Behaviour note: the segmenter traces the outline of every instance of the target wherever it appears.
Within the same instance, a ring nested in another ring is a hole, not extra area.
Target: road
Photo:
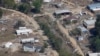
[[[79,45],[78,46],[77,42],[73,37],[69,36],[68,29],[66,29],[61,25],[59,21],[57,21],[57,23],[58,27],[63,34],[65,34],[66,38],[70,40],[72,46],[76,49],[77,49],[77,53],[83,56],[84,56],[84,54],[81,49]]]

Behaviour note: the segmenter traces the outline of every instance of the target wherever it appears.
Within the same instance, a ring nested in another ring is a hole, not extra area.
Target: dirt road
[[[16,13],[15,15],[19,15],[24,17],[25,18],[21,18],[24,22],[25,20],[26,25],[27,24],[31,23],[35,30],[36,30],[40,28],[36,21],[31,17],[28,16],[23,13],[16,11],[17,10],[8,9],[1,7],[0,6],[1,9],[10,11]]]
[[[77,53],[83,56],[84,56],[84,55],[81,49],[77,43],[75,39],[70,36],[69,35],[68,30],[63,27],[60,23],[61,22],[57,21],[57,24],[60,30],[64,35],[65,33],[66,38],[70,40],[72,46],[76,49],[77,49]]]

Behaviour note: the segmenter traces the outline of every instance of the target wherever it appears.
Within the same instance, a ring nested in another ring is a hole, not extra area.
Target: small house
[[[36,48],[31,44],[24,44],[23,47],[23,51],[28,52],[35,52]]]
[[[90,20],[85,20],[84,19],[83,24],[86,28],[90,29],[95,27],[95,24],[96,20],[94,19],[88,19]]]

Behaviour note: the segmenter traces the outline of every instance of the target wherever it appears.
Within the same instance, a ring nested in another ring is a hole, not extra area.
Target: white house
[[[32,29],[28,29],[25,27],[19,27],[18,31],[17,29],[16,31],[17,35],[19,35],[23,34],[27,35],[33,32]]]

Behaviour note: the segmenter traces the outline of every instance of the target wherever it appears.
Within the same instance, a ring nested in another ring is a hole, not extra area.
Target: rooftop
[[[84,20],[84,22],[88,25],[94,25],[96,21],[95,19],[91,20]]]
[[[58,14],[66,13],[70,12],[70,10],[64,9],[62,10],[56,10],[55,13]]]
[[[100,10],[100,3],[95,3],[88,5],[88,7],[92,10]]]
[[[100,56],[100,53],[89,53],[89,56]]]

